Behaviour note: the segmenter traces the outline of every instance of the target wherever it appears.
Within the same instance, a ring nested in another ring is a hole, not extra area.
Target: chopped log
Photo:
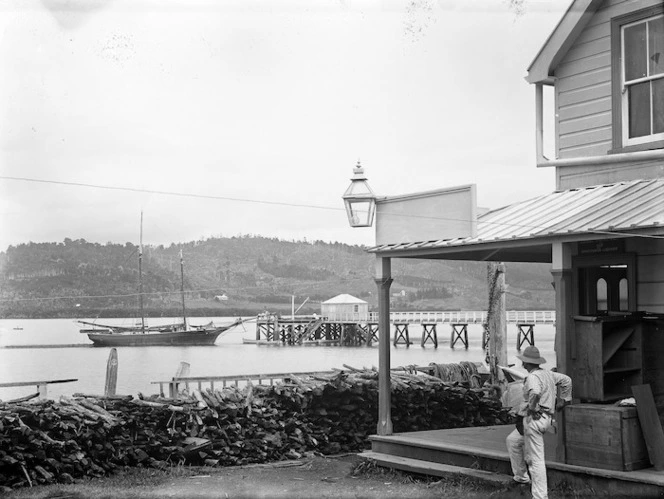
[[[198,390],[193,390],[193,395],[198,402],[198,407],[201,408],[207,408],[208,406],[207,402],[204,399],[200,391]]]
[[[4,402],[4,403],[9,404],[19,403],[34,399],[40,396],[39,392],[32,394],[22,397]]]
[[[72,397],[77,398],[92,398],[100,400],[121,400],[128,401],[134,398],[132,395],[103,395],[89,394],[81,393],[77,392],[72,395]]]
[[[108,415],[99,412],[85,407],[74,400],[63,396],[60,396],[60,402],[61,404],[69,406],[76,411],[80,412],[82,414],[95,420],[100,418],[109,424],[116,424],[117,420],[111,415],[107,413]]]

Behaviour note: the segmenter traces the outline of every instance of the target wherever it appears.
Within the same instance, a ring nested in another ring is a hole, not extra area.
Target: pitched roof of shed
[[[367,304],[367,302],[349,294],[340,294],[326,301],[322,302],[324,304]]]
[[[563,239],[591,240],[610,235],[618,237],[647,229],[663,229],[657,232],[664,232],[664,179],[654,179],[625,182],[559,191],[487,212],[477,218],[478,231],[475,237],[421,241],[382,245],[369,248],[370,252],[384,254],[401,253],[397,256],[414,256],[414,252],[428,250],[449,250],[469,249],[488,244],[523,246],[530,244],[540,244],[543,250],[550,249],[551,242]],[[548,261],[543,258],[530,261]]]

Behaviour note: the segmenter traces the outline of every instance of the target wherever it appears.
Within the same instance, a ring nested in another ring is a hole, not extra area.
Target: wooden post
[[[490,262],[488,269],[489,285],[494,287],[488,291],[491,300],[490,307],[493,313],[489,314],[489,366],[491,378],[491,383],[505,385],[505,380],[500,371],[498,365],[506,366],[508,361],[507,351],[506,330],[505,281],[505,267],[503,263],[495,262]]]
[[[176,371],[174,378],[187,377],[190,371],[190,364],[185,361],[181,362]],[[169,398],[176,398],[178,393],[178,384],[174,379],[169,385]]]
[[[106,376],[105,383],[104,396],[111,396],[116,395],[117,380],[118,368],[118,363],[117,348],[111,348],[107,362]]]
[[[391,273],[391,258],[377,257],[375,281],[378,289],[379,321],[379,409],[377,429],[377,435],[391,435],[393,431],[391,417],[390,341],[390,287],[392,282]]]
[[[572,371],[572,361],[575,357],[574,339],[574,322],[572,318],[574,314],[573,298],[574,294],[573,287],[572,258],[570,244],[554,243],[552,247],[552,268],[551,272],[554,280],[556,314],[555,319],[555,340],[554,345],[556,356],[557,371],[571,376],[574,384],[574,379]],[[556,461],[566,463],[566,432],[565,411],[557,412],[558,424],[556,455]]]

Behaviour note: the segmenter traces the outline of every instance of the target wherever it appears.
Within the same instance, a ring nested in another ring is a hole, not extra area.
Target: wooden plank
[[[496,486],[510,486],[515,484],[510,476],[504,474],[491,472],[483,470],[438,463],[422,460],[371,451],[366,451],[360,454],[360,457],[371,459],[380,465],[386,467],[403,470],[408,472],[434,476],[447,477],[457,477],[462,476],[472,478],[486,482]]]
[[[4,388],[5,387],[34,386],[45,384],[52,384],[72,382],[78,381],[78,379],[61,379],[59,380],[50,380],[36,381],[18,382],[14,382],[0,383],[0,387]]]
[[[104,395],[107,396],[111,396],[116,394],[117,379],[118,371],[118,357],[116,348],[111,348],[107,362],[107,366],[106,373]]]
[[[656,470],[660,471],[664,470],[664,431],[660,422],[650,385],[637,385],[632,387],[632,392],[637,404],[637,412],[646,443],[650,460]]]

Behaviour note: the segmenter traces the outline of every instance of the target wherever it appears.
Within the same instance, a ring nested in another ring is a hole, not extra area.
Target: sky
[[[0,5],[0,249],[27,242],[61,242],[66,238],[102,243],[138,243],[141,211],[144,244],[169,244],[222,236],[258,235],[289,240],[325,241],[373,245],[374,229],[350,229],[341,199],[359,159],[376,195],[389,196],[476,183],[479,206],[494,209],[555,190],[554,169],[535,167],[535,89],[524,80],[530,64],[570,3],[566,0],[526,0],[518,11],[506,0],[288,0],[4,0]]]

